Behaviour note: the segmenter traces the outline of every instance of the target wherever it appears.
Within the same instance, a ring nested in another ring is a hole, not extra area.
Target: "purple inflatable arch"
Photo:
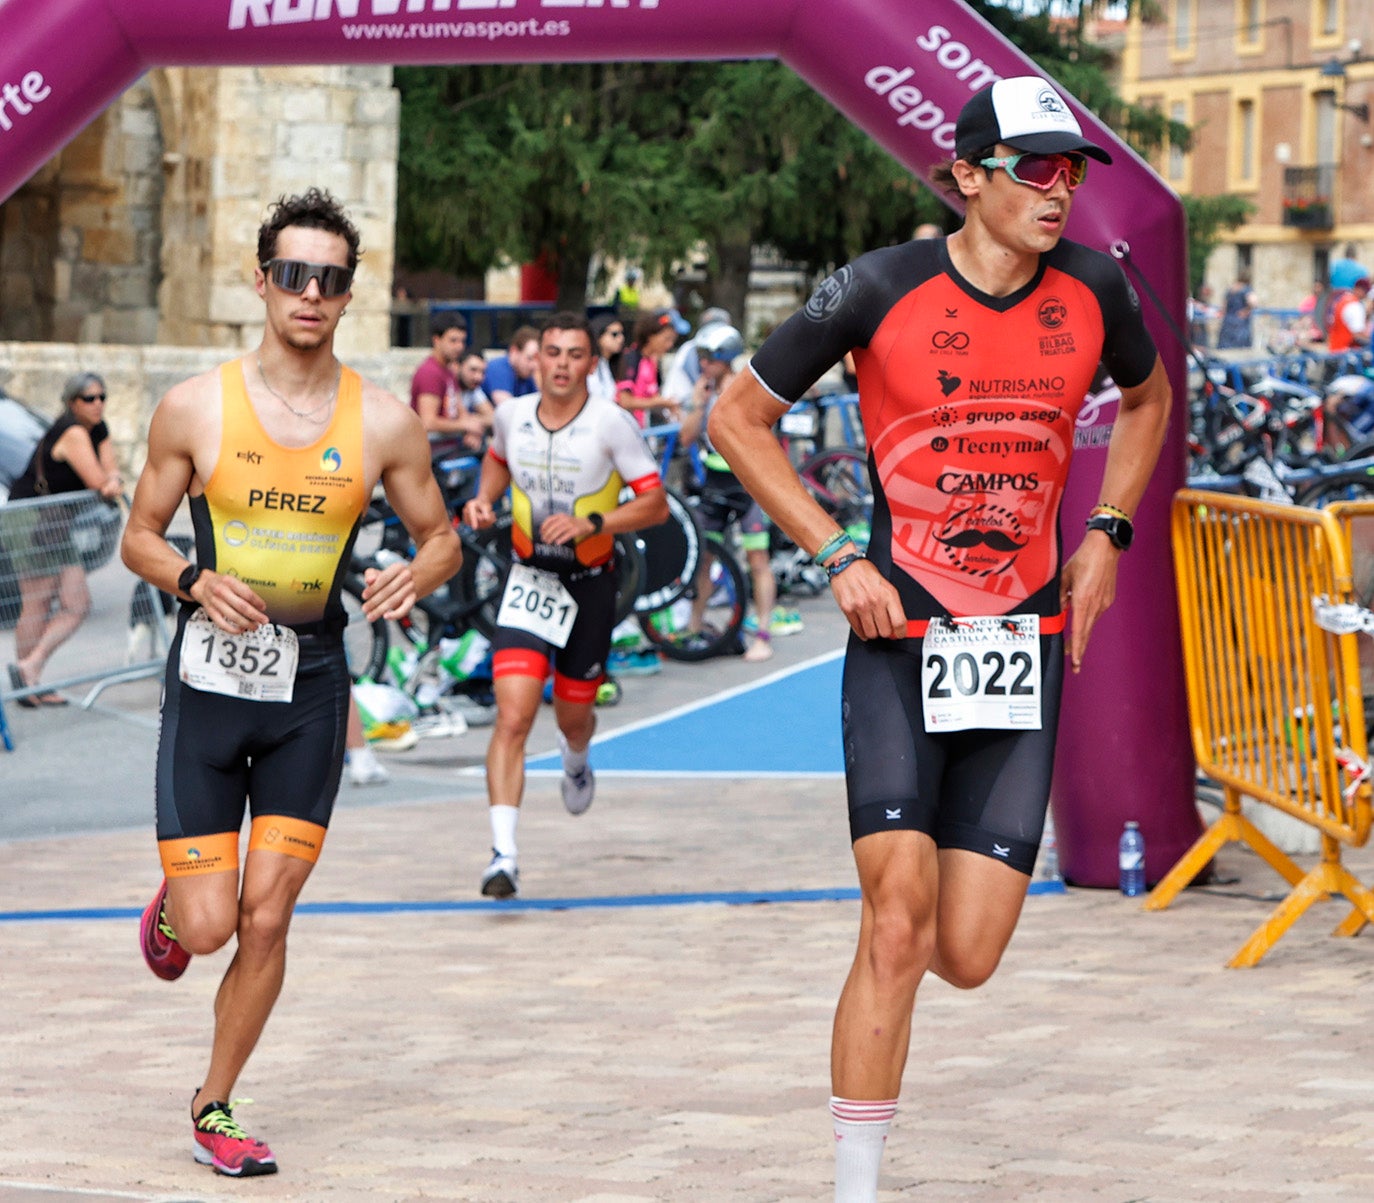
[[[952,150],[954,117],[973,90],[998,77],[1036,72],[1035,65],[957,0],[497,0],[132,0],[0,0],[0,199],[4,199],[144,71],[161,66],[350,63],[457,63],[780,57],[919,177]],[[1168,533],[1168,501],[1183,481],[1183,411],[1178,406],[1163,462],[1137,517],[1137,545],[1123,560],[1120,599],[1097,629],[1084,673],[1068,682],[1054,787],[1062,864],[1071,880],[1095,886],[1115,884],[1115,841],[1125,819],[1141,820],[1155,878],[1191,845],[1198,831]],[[1184,225],[1180,204],[1151,170],[1092,115],[1075,107],[1083,128],[1112,149],[1115,164],[1098,172],[1074,208],[1069,233],[1077,240],[1124,257],[1136,284],[1144,277],[1169,314],[1145,306],[1178,397],[1184,393],[1184,356],[1167,322],[1182,328],[1186,283]],[[1109,393],[1091,400],[1078,431],[1079,454],[1064,504],[1064,527],[1072,546],[1095,496],[1115,407]]]

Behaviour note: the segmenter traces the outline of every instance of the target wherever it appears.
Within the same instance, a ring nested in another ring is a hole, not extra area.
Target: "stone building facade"
[[[344,356],[383,352],[389,345],[389,309],[393,262],[399,105],[389,66],[156,69],[134,84],[0,208],[0,340],[235,348],[253,345],[261,332],[262,307],[252,288],[256,230],[270,201],[314,184],[326,188],[343,202],[362,232],[365,253],[339,348]]]
[[[1374,254],[1374,192],[1369,183],[1374,161],[1374,4],[1359,0],[1162,0],[1149,23],[1134,10],[1122,62],[1121,93],[1189,125],[1195,133],[1192,150],[1160,150],[1151,164],[1178,193],[1203,196],[1233,193],[1252,201],[1254,212],[1241,228],[1226,233],[1207,265],[1207,280],[1216,299],[1243,273],[1249,276],[1263,307],[1294,308],[1325,275],[1328,263],[1350,246],[1366,263]]]

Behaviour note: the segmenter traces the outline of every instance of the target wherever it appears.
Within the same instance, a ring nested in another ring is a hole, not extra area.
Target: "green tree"
[[[408,267],[440,265],[462,273],[480,272],[501,259],[558,264],[560,301],[580,307],[585,298],[589,261],[598,250],[647,256],[652,266],[681,251],[683,241],[674,212],[676,196],[685,183],[675,146],[685,132],[684,109],[661,98],[677,94],[689,69],[681,64],[580,64],[567,66],[397,68],[396,79],[402,98],[397,236],[398,260]]]
[[[684,220],[708,247],[707,292],[711,302],[742,316],[753,247],[771,246],[786,260],[815,274],[872,246],[905,240],[918,222],[944,218],[944,206],[906,170],[788,68],[773,60],[698,67],[704,82],[697,120],[681,151],[695,186],[685,197]]]
[[[752,247],[766,243],[815,271],[870,245],[907,238],[916,222],[938,218],[943,208],[896,163],[788,69],[773,60],[741,63],[397,68],[402,114],[397,243],[399,261],[410,267],[438,265],[462,272],[478,272],[502,258],[524,263],[541,257],[558,265],[560,303],[581,305],[592,261],[606,255],[634,258],[651,270],[666,271],[704,245],[709,249],[708,301],[742,314]]]
[[[665,271],[707,249],[706,301],[742,314],[753,249],[765,245],[812,274],[820,274],[868,247],[903,241],[922,220],[953,224],[944,203],[785,66],[774,61],[716,63],[646,63],[396,69],[402,112],[397,248],[401,263],[478,273],[500,259],[557,263],[560,303],[582,305],[592,264],[605,255],[636,259],[650,271]],[[1187,147],[1188,130],[1151,109],[1124,103],[1111,86],[1107,54],[1084,38],[1081,26],[1052,25],[1048,11],[969,0],[974,8],[1145,154],[1167,141]],[[1070,3],[1060,8],[1082,13],[1093,5]]]
[[[1243,197],[1232,194],[1222,194],[1215,196],[1183,196],[1181,200],[1185,211],[1187,224],[1189,291],[1195,295],[1204,278],[1207,261],[1212,251],[1220,242],[1219,233],[1224,230],[1232,230],[1241,227],[1255,211],[1254,205]]]

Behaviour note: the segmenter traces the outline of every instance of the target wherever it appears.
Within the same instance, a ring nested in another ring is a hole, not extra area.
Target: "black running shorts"
[[[1063,675],[1063,634],[1041,635],[1042,729],[1033,731],[972,730],[931,734],[924,730],[921,690],[922,639],[864,641],[851,633],[843,675],[842,712],[846,780],[852,841],[886,830],[916,830],[931,836],[938,847],[965,849],[998,859],[1029,876],[1033,869],[1048,803]]]
[[[612,564],[570,574],[560,574],[560,579],[577,604],[578,610],[564,647],[560,648],[522,629],[498,627],[492,642],[494,676],[519,675],[545,679],[551,662],[555,672],[555,690],[558,695],[573,701],[590,703],[594,701],[597,688],[603,679],[615,621],[617,575]]]
[[[187,610],[183,607],[165,675],[156,774],[157,837],[166,857],[170,841],[233,833],[235,847],[246,807],[255,819],[268,815],[295,821],[321,833],[328,825],[340,782],[351,684],[340,635],[300,635],[298,669],[291,702],[264,702],[201,691],[184,684],[177,675]]]

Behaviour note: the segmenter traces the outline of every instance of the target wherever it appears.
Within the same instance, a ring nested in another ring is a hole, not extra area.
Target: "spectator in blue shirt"
[[[537,373],[540,333],[534,327],[520,326],[512,335],[507,355],[493,360],[488,364],[483,383],[483,388],[492,404],[498,408],[505,400],[539,391]]]

